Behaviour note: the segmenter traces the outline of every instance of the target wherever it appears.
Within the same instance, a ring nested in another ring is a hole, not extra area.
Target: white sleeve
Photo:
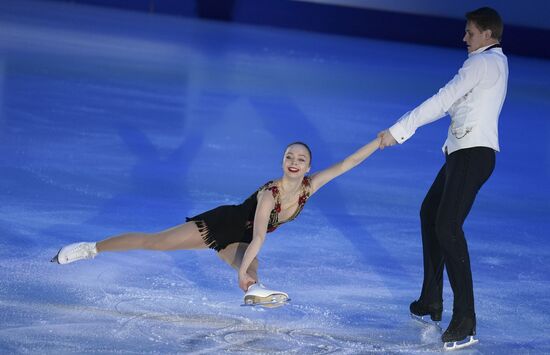
[[[467,59],[452,80],[450,81],[434,95],[425,101],[419,106],[403,115],[394,125],[389,128],[390,133],[396,140],[400,144],[409,139],[419,127],[444,117],[449,109],[455,102],[466,94],[479,83],[486,70],[486,62],[482,55],[474,55]]]

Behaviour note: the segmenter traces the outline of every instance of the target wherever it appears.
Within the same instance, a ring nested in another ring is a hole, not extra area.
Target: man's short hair
[[[467,13],[465,14],[467,21],[473,22],[477,26],[480,31],[491,30],[491,37],[501,41],[503,30],[503,23],[499,13],[495,10],[489,7],[483,7]]]

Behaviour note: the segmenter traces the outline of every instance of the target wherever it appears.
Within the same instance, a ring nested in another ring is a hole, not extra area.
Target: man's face
[[[465,32],[463,39],[463,41],[467,44],[468,52],[469,53],[473,52],[480,48],[491,44],[495,41],[491,39],[491,31],[489,30],[482,31],[478,28],[474,22],[468,21],[466,25]]]

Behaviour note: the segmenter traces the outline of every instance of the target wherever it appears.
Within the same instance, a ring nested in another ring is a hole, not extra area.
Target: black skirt
[[[194,221],[196,224],[207,246],[219,252],[225,248],[230,244],[239,242],[250,243],[252,240],[253,221],[257,203],[257,191],[240,205],[223,205],[190,218],[186,218],[186,221]]]

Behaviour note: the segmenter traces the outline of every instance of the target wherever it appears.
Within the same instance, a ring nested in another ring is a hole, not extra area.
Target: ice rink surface
[[[441,150],[450,118],[422,127],[406,144],[381,151],[313,196],[298,219],[269,235],[260,256],[262,283],[289,293],[294,302],[285,307],[267,310],[240,306],[243,295],[236,284],[237,275],[210,250],[197,251],[105,253],[92,260],[61,266],[48,262],[61,246],[78,241],[93,241],[128,231],[158,231],[183,222],[185,218],[222,204],[238,204],[265,182],[281,175],[282,152],[290,141],[306,141],[313,150],[313,171],[329,166],[361,146],[447,82],[466,58],[466,49],[449,49],[197,20],[72,5],[9,0],[0,2],[0,322],[0,353],[54,353],[317,354],[436,353],[442,350],[437,329],[419,326],[408,318],[408,304],[419,295],[423,275],[418,207],[444,160]],[[480,344],[462,354],[550,353],[550,185],[550,122],[550,61],[509,56],[510,82],[500,124],[501,149],[494,174],[481,191],[465,226],[472,263]],[[452,294],[445,280],[443,327],[447,327],[452,311]]]

